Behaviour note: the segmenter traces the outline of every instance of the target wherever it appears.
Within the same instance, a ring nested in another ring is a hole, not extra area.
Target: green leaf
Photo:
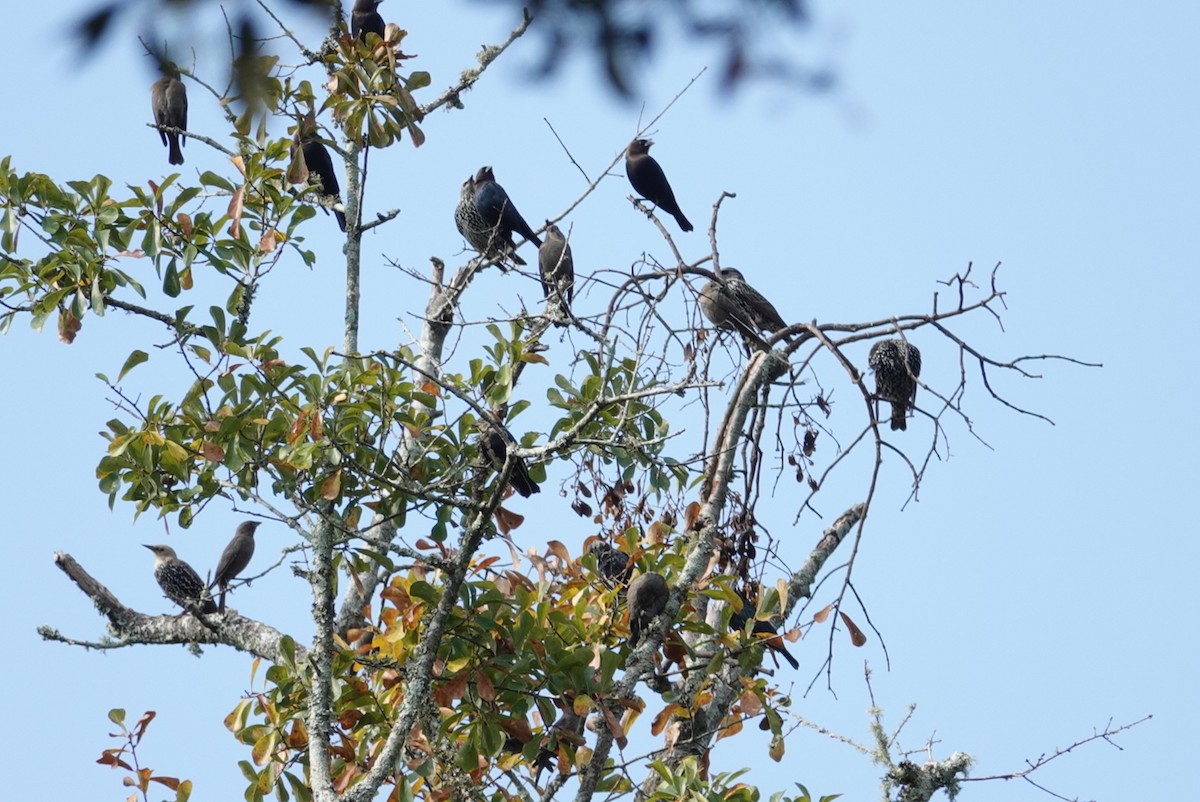
[[[121,381],[129,371],[138,365],[148,361],[148,354],[140,350],[133,350],[130,354],[121,369],[118,375],[117,382]]]

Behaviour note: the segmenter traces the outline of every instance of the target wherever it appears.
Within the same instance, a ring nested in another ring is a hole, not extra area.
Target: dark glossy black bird
[[[673,216],[681,229],[686,232],[692,231],[693,227],[681,210],[663,170],[656,160],[649,155],[649,149],[654,142],[644,139],[635,139],[626,148],[626,172],[633,189],[641,196]]]
[[[169,163],[176,166],[185,162],[180,148],[186,143],[186,136],[179,133],[160,130],[164,127],[176,128],[181,131],[187,129],[187,113],[188,109],[186,89],[179,77],[178,68],[169,62],[164,62],[160,68],[164,76],[154,83],[151,88],[153,113],[156,126],[160,126],[159,133],[163,144],[169,147]]]
[[[665,609],[669,595],[669,589],[664,577],[657,573],[649,572],[640,575],[630,583],[627,592],[627,599],[630,618],[629,622],[630,632],[629,644],[630,648],[636,647],[640,639],[642,631]]]
[[[316,185],[321,195],[334,200],[337,204],[332,210],[341,231],[346,231],[346,220],[340,196],[340,186],[334,166],[328,151],[320,139],[314,122],[310,117],[301,120],[292,144],[292,153],[294,159],[297,139],[300,143],[309,182]],[[327,215],[331,208],[321,206]],[[310,181],[315,176],[316,181]]]
[[[741,334],[749,355],[752,344],[765,350],[767,347],[761,336],[760,332],[772,332],[786,327],[786,324],[776,309],[765,297],[746,282],[742,273],[734,268],[723,268],[716,279],[708,281],[699,294],[698,301],[702,312],[716,328]]]
[[[783,639],[778,633],[778,629],[769,622],[755,618],[757,610],[755,605],[750,602],[744,594],[738,594],[743,606],[731,615],[730,622],[730,629],[736,631],[744,631],[746,623],[753,618],[752,632],[767,649],[776,654],[781,655],[789,662],[794,669],[800,668],[797,660],[787,649]]]
[[[173,548],[166,545],[144,545],[155,554],[154,577],[165,595],[174,603],[193,613],[215,613],[218,609],[195,570],[187,563],[178,558]]]
[[[917,347],[900,338],[877,341],[869,351],[868,362],[875,374],[876,384],[876,401],[891,402],[892,413],[890,426],[892,430],[907,430],[906,418],[908,409],[915,404],[915,399],[921,367],[921,356]]]
[[[569,747],[570,753],[585,743],[582,736],[585,724],[585,717],[575,713],[572,707],[561,711],[559,717],[547,731],[534,762],[535,769],[534,780],[535,786],[539,781],[542,771],[550,768],[559,752],[561,747]]]
[[[253,555],[255,548],[254,533],[261,522],[255,521],[244,521],[238,525],[234,536],[224,549],[219,559],[216,571],[209,585],[210,590],[215,587],[219,588],[218,609],[223,612],[225,608],[225,596],[229,585],[248,565]]]
[[[546,300],[557,304],[568,317],[572,301],[575,276],[572,252],[569,243],[557,225],[550,224],[545,231],[546,238],[539,249],[539,269],[541,282]]]
[[[634,565],[627,554],[615,548],[607,542],[602,540],[597,540],[590,545],[589,552],[596,558],[597,571],[604,580],[611,584],[623,584],[628,581]]]
[[[352,36],[361,41],[365,41],[367,33],[375,33],[383,40],[385,33],[385,22],[377,10],[382,0],[356,0],[351,13],[351,30]]]
[[[463,184],[455,214],[456,226],[469,243],[486,258],[506,258],[518,265],[527,264],[515,252],[514,233],[519,234],[540,247],[542,243],[514,206],[505,190],[496,182],[492,168],[485,165]]]
[[[476,425],[480,432],[479,446],[486,463],[499,472],[502,469],[508,457],[508,445],[515,442],[510,433],[494,426],[486,420],[479,420]],[[523,497],[528,497],[540,491],[540,486],[533,481],[525,462],[521,457],[516,457],[509,479],[509,486]]]

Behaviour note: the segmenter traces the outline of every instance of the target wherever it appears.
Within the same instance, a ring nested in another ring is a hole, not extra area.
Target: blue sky
[[[900,740],[907,748],[975,754],[975,777],[1005,772],[1114,722],[1156,717],[1110,744],[1092,744],[1032,778],[1069,799],[1185,799],[1199,700],[1197,651],[1186,634],[1198,609],[1194,569],[1200,557],[1189,508],[1198,442],[1188,409],[1196,394],[1189,357],[1197,284],[1200,111],[1200,12],[1194,4],[877,3],[815,8],[816,27],[787,49],[837,68],[837,91],[817,97],[762,84],[721,99],[710,72],[656,125],[656,151],[688,216],[702,229],[721,190],[737,192],[722,212],[721,249],[790,320],[851,321],[926,311],[939,282],[974,262],[982,279],[997,261],[1008,302],[1002,329],[981,317],[955,328],[995,358],[1054,352],[1105,364],[1101,370],[1047,362],[1039,380],[997,379],[1012,401],[1054,419],[1055,426],[1005,410],[974,381],[966,403],[985,446],[959,427],[912,505],[899,463],[888,463],[855,571],[856,584],[888,646],[890,671],[875,637],[864,649],[837,648],[831,695],[822,679],[801,699],[826,650],[823,632],[796,645],[795,713],[859,742],[869,741],[864,661],[890,727],[918,705]],[[193,778],[196,801],[235,798],[245,786],[235,763],[246,755],[220,723],[250,684],[248,657],[214,648],[198,661],[180,648],[134,648],[98,654],[41,641],[34,628],[46,623],[82,640],[101,637],[104,622],[51,563],[56,549],[69,552],[128,604],[150,612],[164,608],[143,543],[170,542],[196,564],[213,563],[242,513],[214,504],[186,533],[119,504],[111,513],[93,478],[112,406],[94,373],[116,374],[129,348],[164,335],[114,313],[102,323],[90,317],[73,346],[18,324],[0,344],[9,389],[0,406],[11,427],[0,477],[7,505],[10,556],[0,567],[11,640],[0,692],[24,748],[9,784],[16,797],[123,798],[119,778],[93,761],[109,745],[107,709],[158,710],[141,756],[157,772]],[[460,182],[480,165],[489,163],[530,222],[557,214],[583,187],[543,119],[549,120],[590,173],[603,168],[635,132],[639,110],[600,89],[592,65],[576,60],[554,82],[529,81],[540,48],[521,42],[466,99],[467,109],[427,119],[428,144],[373,153],[367,211],[401,208],[396,221],[369,234],[365,243],[362,349],[405,343],[425,302],[423,286],[384,261],[424,272],[432,254],[456,264],[461,242],[451,220]],[[81,63],[61,25],[91,4],[70,1],[38,20],[28,3],[10,10],[9,74],[3,146],[17,167],[68,180],[105,172],[117,183],[144,183],[170,172],[149,119],[150,68],[130,30]],[[260,321],[296,346],[341,343],[339,248],[332,219],[317,218],[309,230],[320,264],[277,271],[260,299]],[[766,793],[802,782],[815,792],[876,799],[877,769],[842,744],[804,730],[794,735],[783,764],[770,763],[756,734],[719,745],[715,763],[731,769],[753,760],[752,778]],[[482,3],[386,3],[381,10],[411,31],[406,48],[433,77],[433,92],[451,84],[482,42],[502,39],[510,20]],[[570,217],[577,269],[626,268],[642,253],[670,256],[656,232],[623,200],[629,187],[618,174]],[[308,596],[303,583],[280,570],[238,595],[236,608],[304,638]],[[643,84],[645,107],[654,114],[715,56],[675,42],[663,48]],[[809,515],[792,528],[795,501],[786,492],[758,507],[792,564],[800,563],[824,524]],[[577,544],[587,532],[554,493],[543,493],[517,538],[526,547],[554,538]],[[474,320],[541,298],[533,277],[488,275],[468,301]],[[925,380],[948,388],[957,373],[952,350],[925,334]],[[1037,789],[1020,782],[969,783],[964,800],[1045,799]],[[221,137],[219,111],[191,85],[191,127]],[[860,497],[864,483],[848,482],[822,500],[826,523]],[[225,169],[220,155],[192,141],[184,170]],[[260,556],[292,542],[281,525],[259,529]],[[917,420],[901,443],[921,454],[930,437],[928,420]],[[708,247],[700,232],[676,239],[692,259]],[[218,74],[216,50],[197,53],[200,69]],[[827,376],[843,400],[852,389],[827,365]],[[144,372],[170,364],[157,352]]]

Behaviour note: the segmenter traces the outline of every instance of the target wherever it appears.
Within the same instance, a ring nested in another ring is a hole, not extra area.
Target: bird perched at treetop
[[[641,196],[673,216],[681,229],[685,232],[693,231],[693,227],[681,210],[663,170],[657,161],[648,154],[653,141],[645,139],[634,139],[626,148],[626,172],[633,189]]]
[[[569,317],[572,300],[575,276],[572,252],[569,243],[557,225],[551,224],[546,228],[546,238],[539,250],[539,272],[545,299],[554,303]]]
[[[629,623],[630,631],[629,645],[631,649],[637,646],[642,633],[665,608],[669,597],[669,589],[664,577],[658,573],[648,572],[640,575],[630,583],[627,592],[627,598],[630,617]]]
[[[876,401],[891,402],[892,413],[890,426],[892,430],[907,430],[906,420],[908,408],[914,406],[921,366],[921,356],[918,348],[902,338],[880,340],[871,347],[868,358],[869,365],[875,373],[876,385]]]
[[[254,535],[260,521],[244,521],[238,525],[234,536],[222,552],[213,578],[208,588],[219,587],[218,609],[223,613],[225,609],[225,596],[229,585],[248,565],[253,555],[255,547]]]
[[[746,623],[753,618],[752,634],[759,637],[759,642],[773,653],[783,656],[795,670],[799,668],[799,664],[797,660],[787,649],[782,637],[778,633],[778,629],[769,622],[755,618],[757,610],[745,595],[739,592],[738,595],[742,605],[740,609],[734,611],[730,619],[730,629],[736,631],[744,631]]]
[[[486,258],[510,259],[516,265],[524,265],[525,261],[515,254],[514,233],[519,234],[540,248],[542,242],[520,214],[502,186],[496,182],[493,169],[485,165],[463,184],[455,214],[456,227],[469,243]]]
[[[204,614],[217,612],[217,606],[207,592],[204,584],[194,569],[187,563],[178,558],[173,548],[166,545],[144,545],[155,554],[154,577],[167,598],[191,613]]]
[[[498,472],[502,469],[508,457],[508,444],[516,442],[511,434],[484,419],[480,419],[476,424],[480,432],[479,447],[485,462]],[[509,477],[509,486],[523,497],[528,497],[540,491],[540,487],[531,477],[527,466],[523,458],[515,457],[513,467]]]
[[[751,352],[751,345],[768,350],[759,332],[771,332],[786,328],[786,324],[774,306],[760,293],[745,281],[743,274],[735,268],[723,268],[717,273],[717,278],[709,281],[700,291],[698,301],[702,312],[717,329],[736,332],[742,335],[747,355]]]
[[[315,183],[321,195],[334,200],[336,204],[332,209],[341,231],[346,231],[346,218],[343,210],[338,178],[328,151],[319,136],[314,117],[310,112],[300,120],[293,138],[291,149],[293,162],[297,157],[297,146],[303,157],[303,169],[289,170],[289,177],[297,183],[308,183],[311,176],[315,176],[317,180]],[[323,211],[328,214],[330,209],[322,205]]]
[[[178,165],[185,163],[181,148],[186,142],[186,136],[180,133],[165,131],[161,128],[174,128],[182,131],[187,128],[187,116],[188,106],[185,86],[180,79],[179,67],[168,61],[163,61],[160,68],[163,76],[151,86],[153,116],[163,144],[169,147],[169,164]]]
[[[385,23],[378,11],[378,7],[383,0],[356,0],[351,13],[351,30],[352,36],[361,41],[366,42],[366,33],[374,33],[383,39],[385,35]]]

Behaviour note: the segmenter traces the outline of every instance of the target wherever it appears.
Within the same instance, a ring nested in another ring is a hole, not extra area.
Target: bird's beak
[[[154,550],[154,546],[146,544],[143,544],[145,548],[149,549],[153,551]]]

